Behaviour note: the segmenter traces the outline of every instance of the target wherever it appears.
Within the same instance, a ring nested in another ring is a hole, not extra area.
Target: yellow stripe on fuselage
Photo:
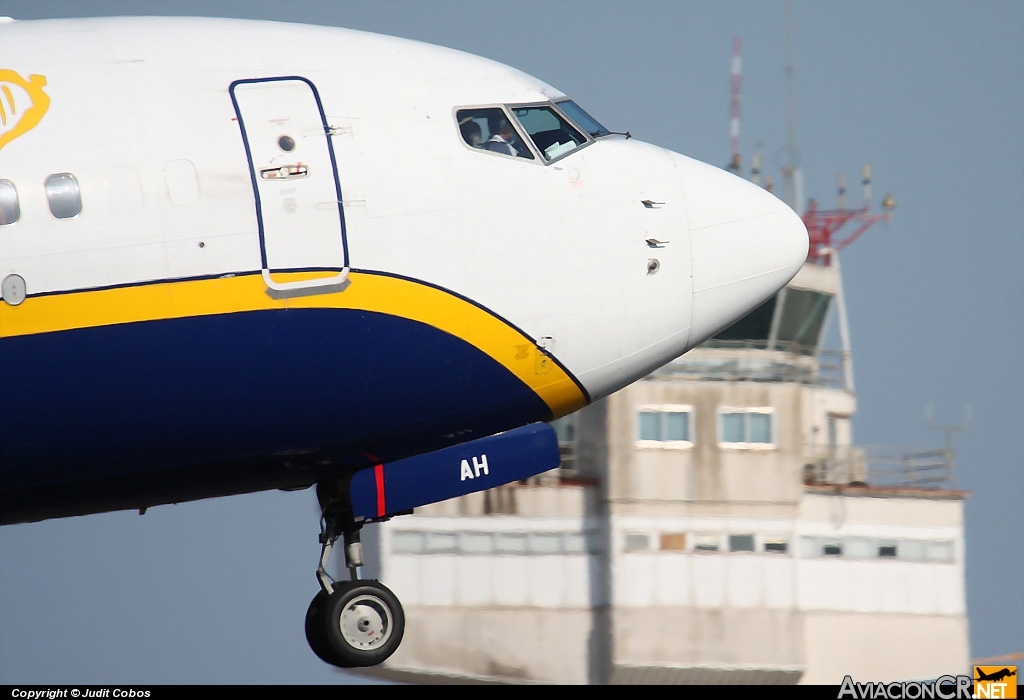
[[[581,408],[587,402],[579,387],[560,366],[546,358],[530,339],[498,317],[457,296],[440,289],[409,280],[383,275],[352,272],[349,276],[351,283],[345,291],[280,299],[271,299],[259,274],[200,280],[169,282],[32,297],[15,307],[0,302],[0,338],[136,322],[288,308],[352,309],[380,313],[421,322],[458,337],[490,356],[530,387],[547,404],[556,418]],[[318,277],[317,273],[274,274],[277,281],[294,281]]]

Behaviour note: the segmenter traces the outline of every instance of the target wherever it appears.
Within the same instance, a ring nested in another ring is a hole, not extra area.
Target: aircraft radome
[[[0,388],[0,523],[16,523],[264,490],[315,487],[323,511],[319,592],[310,605],[305,627],[311,647],[323,660],[341,667],[377,665],[397,649],[405,627],[401,605],[382,583],[360,579],[359,527],[432,502],[518,480],[559,466],[557,443],[549,422],[637,380],[713,335],[771,296],[794,276],[807,255],[807,234],[798,216],[769,193],[724,171],[608,130],[562,92],[513,68],[453,50],[345,29],[218,19],[119,18],[0,23]],[[352,580],[334,582],[323,569],[339,536]]]

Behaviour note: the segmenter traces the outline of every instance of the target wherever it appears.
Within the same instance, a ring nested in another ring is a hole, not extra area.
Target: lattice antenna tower
[[[730,140],[731,156],[730,163],[727,169],[737,175],[741,175],[741,157],[739,148],[741,85],[742,76],[741,65],[741,45],[740,38],[737,34],[733,41],[733,54],[731,68],[731,100]]]

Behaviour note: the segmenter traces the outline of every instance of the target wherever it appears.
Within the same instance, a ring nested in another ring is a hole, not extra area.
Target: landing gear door
[[[230,87],[239,126],[246,148],[254,191],[259,231],[263,278],[273,297],[339,291],[347,285],[348,261],[341,193],[329,129],[315,86],[305,78],[296,77],[237,80]]]

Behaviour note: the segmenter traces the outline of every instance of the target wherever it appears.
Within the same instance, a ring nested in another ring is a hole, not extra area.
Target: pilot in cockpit
[[[515,130],[506,119],[502,118],[497,121],[492,130],[492,135],[484,145],[483,147],[488,150],[514,156],[518,156],[519,152],[514,143],[516,136]]]
[[[482,134],[480,125],[475,120],[469,119],[460,125],[461,134],[466,143],[475,148],[481,148]]]

